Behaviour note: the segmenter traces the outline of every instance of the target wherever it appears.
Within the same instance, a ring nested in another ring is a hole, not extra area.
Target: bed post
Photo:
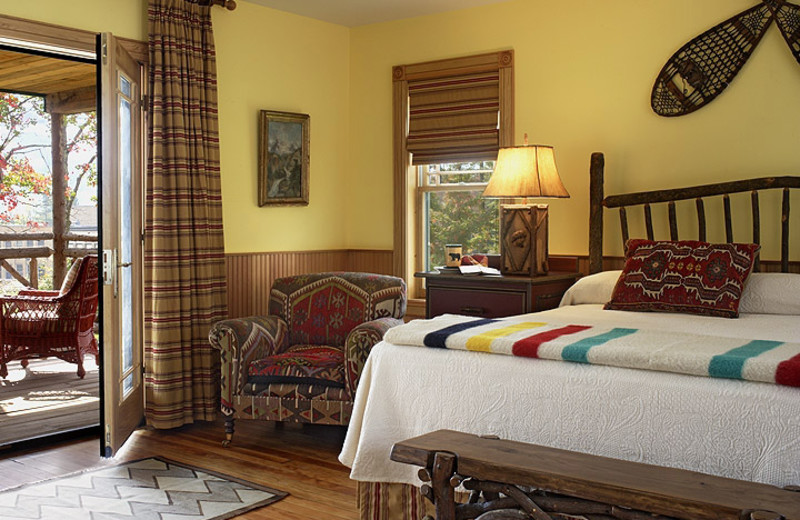
[[[604,179],[604,155],[600,152],[595,152],[591,154],[590,173],[590,194],[589,239],[589,272],[590,274],[602,271],[603,253],[603,207],[604,189],[603,185]]]

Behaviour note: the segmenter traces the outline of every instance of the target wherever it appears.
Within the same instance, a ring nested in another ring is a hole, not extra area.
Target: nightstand
[[[557,307],[565,291],[580,277],[580,273],[570,272],[551,272],[546,275],[534,277],[494,275],[467,275],[433,272],[416,272],[415,277],[426,279],[426,317],[429,318],[446,313],[468,315],[489,318],[502,317],[551,309]]]

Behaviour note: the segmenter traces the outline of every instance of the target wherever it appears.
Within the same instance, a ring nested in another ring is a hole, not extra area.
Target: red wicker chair
[[[67,290],[51,291],[23,290],[17,296],[0,298],[0,378],[8,375],[7,362],[21,359],[23,367],[27,366],[28,360],[53,356],[78,365],[77,376],[84,378],[83,356],[92,353],[98,363],[98,346],[94,334],[94,324],[98,302],[98,268],[96,256],[87,256],[82,260],[73,284]]]

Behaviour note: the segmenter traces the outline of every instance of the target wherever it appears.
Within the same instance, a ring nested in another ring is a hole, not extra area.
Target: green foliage
[[[45,206],[50,207],[51,181],[51,171],[37,171],[31,164],[27,154],[49,150],[50,143],[24,143],[26,134],[30,137],[38,125],[49,128],[51,119],[44,109],[44,102],[42,97],[0,93],[0,222],[28,225],[32,229],[48,223],[52,218],[43,219],[39,209]],[[68,170],[66,197],[67,231],[69,227],[71,210],[79,189],[83,183],[93,186],[97,186],[97,120],[95,112],[64,115],[67,140]],[[37,220],[21,222],[11,216],[16,207],[25,203],[35,205],[29,215]],[[85,160],[74,160],[79,152]],[[35,195],[45,196],[45,201]]]
[[[481,192],[445,192],[431,193],[429,201],[429,267],[445,265],[445,245],[451,243],[461,243],[463,254],[480,253],[498,253],[499,217],[497,200],[481,198]]]
[[[460,243],[464,254],[477,253],[499,253],[499,222],[498,201],[494,199],[485,199],[481,197],[483,186],[467,191],[441,191],[429,192],[425,199],[428,219],[428,269],[445,264],[445,244]],[[473,162],[437,165],[439,185],[486,183],[493,168],[493,162]]]
[[[27,153],[48,145],[40,144],[23,144],[20,140],[24,133],[32,130],[38,125],[49,124],[49,117],[44,111],[44,103],[42,98],[33,96],[22,96],[0,92],[0,222],[12,223],[14,220],[11,214],[16,207],[31,195],[49,193],[51,183],[49,173],[36,171],[30,163]],[[27,222],[30,227],[37,227],[37,223]],[[26,224],[24,221],[15,223]]]

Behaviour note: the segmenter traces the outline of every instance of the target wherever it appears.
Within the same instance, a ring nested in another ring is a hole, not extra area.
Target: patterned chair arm
[[[234,397],[241,394],[247,379],[247,370],[251,361],[279,353],[287,347],[287,327],[285,322],[276,315],[225,320],[215,323],[209,333],[210,345],[220,351],[221,367],[221,407],[224,414],[230,416],[233,412],[232,405]]]
[[[346,387],[351,396],[354,397],[363,367],[372,347],[383,339],[384,333],[393,327],[403,323],[403,319],[385,317],[362,323],[351,330],[345,341],[345,350],[344,354]]]

